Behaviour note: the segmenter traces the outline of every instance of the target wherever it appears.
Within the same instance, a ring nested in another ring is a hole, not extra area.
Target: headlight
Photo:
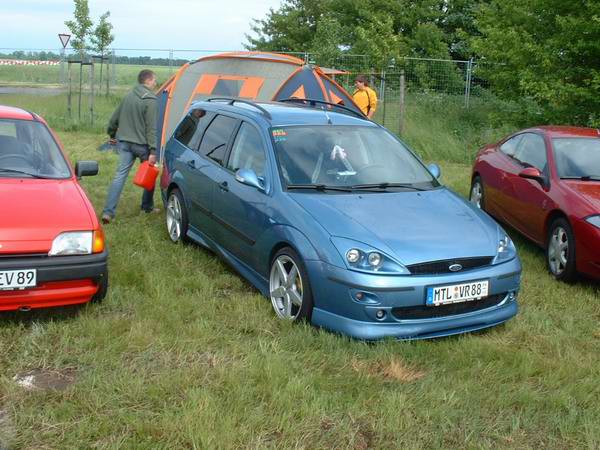
[[[495,263],[504,262],[513,259],[516,255],[516,249],[513,242],[510,238],[504,231],[500,229],[499,236],[497,251],[497,255],[495,259]]]
[[[596,216],[591,216],[586,218],[585,220],[589,223],[593,225],[598,228],[600,228],[600,215],[594,215]]]
[[[342,256],[348,269],[372,273],[374,272],[384,274],[410,274],[410,272],[399,262],[379,250],[361,242],[339,237],[332,237],[331,240],[334,245]]]
[[[48,256],[71,255],[79,255],[90,254],[92,253],[93,239],[93,231],[86,231],[84,232],[64,232],[57,236],[54,240]]]

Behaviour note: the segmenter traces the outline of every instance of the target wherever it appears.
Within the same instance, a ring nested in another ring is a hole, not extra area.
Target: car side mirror
[[[264,191],[264,188],[258,177],[255,172],[251,169],[238,169],[235,174],[235,179],[239,182],[246,185],[256,188],[261,191]]]
[[[438,164],[432,163],[428,165],[427,168],[432,175],[437,179],[439,179],[441,176],[441,169]]]
[[[98,161],[80,161],[76,163],[75,171],[78,179],[84,176],[94,176],[98,174],[99,170]]]
[[[546,186],[546,179],[540,170],[534,167],[527,167],[517,174],[522,178],[534,180],[538,182],[545,188]]]

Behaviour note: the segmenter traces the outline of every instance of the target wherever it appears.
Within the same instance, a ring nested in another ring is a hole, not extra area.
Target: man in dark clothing
[[[156,138],[157,100],[153,90],[156,85],[156,77],[153,71],[143,69],[138,76],[138,85],[128,93],[113,114],[108,125],[107,132],[112,142],[116,140],[120,159],[116,173],[109,190],[105,206],[101,218],[103,223],[107,224],[115,217],[115,213],[123,187],[136,158],[142,161],[148,160],[151,165],[156,163]],[[154,190],[148,191],[144,189],[141,206],[142,210],[148,213],[155,211],[153,201]]]

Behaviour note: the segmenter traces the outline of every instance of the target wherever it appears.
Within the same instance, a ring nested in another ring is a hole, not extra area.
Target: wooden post
[[[90,112],[91,124],[93,127],[94,123],[94,87],[95,81],[94,64],[93,59],[90,64],[90,100],[89,98],[90,106]]]
[[[108,57],[106,59],[106,96],[110,95],[109,94],[110,84],[110,63]]]
[[[81,121],[81,105],[82,101],[83,73],[83,57],[82,60],[79,62],[80,66],[79,88],[78,107],[78,120]]]
[[[67,65],[68,73],[68,86],[67,107],[69,119],[72,119],[72,76],[71,65],[71,61],[68,61]]]
[[[403,69],[400,74],[400,78],[399,107],[399,135],[401,136],[403,132],[404,123],[405,115],[405,75]]]

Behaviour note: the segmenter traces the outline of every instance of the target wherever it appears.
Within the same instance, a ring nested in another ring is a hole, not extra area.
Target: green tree
[[[68,27],[72,34],[71,42],[71,46],[78,51],[79,55],[83,59],[86,51],[89,47],[88,40],[93,23],[89,16],[89,8],[87,0],[74,0],[75,7],[74,14],[74,19],[66,21],[65,24]]]
[[[338,58],[342,55],[341,44],[343,40],[343,31],[341,26],[335,17],[327,16],[320,19],[317,23],[316,32],[310,46],[309,51],[316,55],[317,63],[322,66],[335,66]]]
[[[114,40],[114,35],[112,34],[113,26],[108,20],[110,16],[110,12],[108,11],[100,16],[100,19],[97,25],[94,29],[91,37],[92,47],[102,58],[100,68],[100,81],[99,79],[100,86],[102,86],[103,68],[105,58],[109,47]]]
[[[310,48],[314,36],[317,31],[317,23],[321,18],[326,16],[330,5],[330,0],[284,0],[279,9],[275,10],[271,8],[265,19],[253,19],[251,27],[256,36],[245,35],[248,43],[244,47],[251,50],[295,52],[305,51]]]
[[[531,97],[545,110],[544,121],[599,126],[600,122],[600,2],[593,0],[579,0],[568,2],[561,0],[492,0],[489,5],[482,6],[477,16],[477,24],[482,36],[473,40],[473,48],[486,60],[497,64],[487,66],[485,74],[497,91],[508,97]]]

